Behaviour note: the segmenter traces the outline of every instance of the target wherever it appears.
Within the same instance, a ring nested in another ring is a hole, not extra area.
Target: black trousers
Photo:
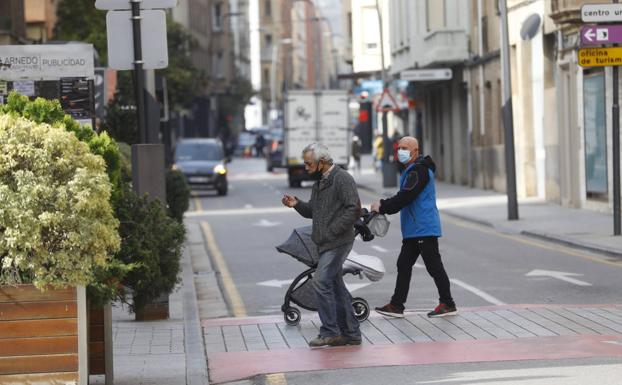
[[[455,306],[450,290],[450,282],[442,262],[438,247],[438,237],[424,237],[422,238],[411,238],[403,239],[402,247],[397,262],[397,271],[398,271],[395,290],[391,300],[392,304],[401,309],[404,309],[408,294],[412,275],[412,270],[420,254],[421,255],[429,275],[433,278],[439,294],[439,301],[449,306]]]

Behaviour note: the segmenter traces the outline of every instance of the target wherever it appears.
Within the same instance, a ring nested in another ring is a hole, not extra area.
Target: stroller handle
[[[377,214],[376,212],[369,212],[366,208],[362,208],[360,217],[354,225],[355,231],[355,235],[361,235],[363,241],[368,242],[374,239],[375,236],[371,233],[371,231],[367,225]]]

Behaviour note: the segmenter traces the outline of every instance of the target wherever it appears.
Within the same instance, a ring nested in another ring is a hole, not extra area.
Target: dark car
[[[175,163],[173,167],[179,170],[185,175],[187,182],[192,189],[215,189],[219,195],[226,195],[228,189],[226,159],[221,141],[217,139],[210,139],[203,138],[199,139],[184,139],[178,142],[175,151]]]
[[[271,172],[275,168],[283,167],[283,132],[280,130],[275,130],[270,132],[269,139],[267,143],[266,150],[267,171]]]

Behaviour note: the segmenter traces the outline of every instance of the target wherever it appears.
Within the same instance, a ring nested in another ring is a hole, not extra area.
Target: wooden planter
[[[32,285],[19,285],[17,286],[0,286],[0,384],[7,385],[28,384],[37,385],[41,384],[86,385],[88,380],[86,292],[84,287],[61,289],[50,289],[42,293]]]

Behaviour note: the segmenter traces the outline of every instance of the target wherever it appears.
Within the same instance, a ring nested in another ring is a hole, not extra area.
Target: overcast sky
[[[323,15],[329,19],[334,33],[341,34],[341,1],[350,1],[348,0],[343,0],[339,1],[331,0],[313,0],[319,6],[321,10]]]

